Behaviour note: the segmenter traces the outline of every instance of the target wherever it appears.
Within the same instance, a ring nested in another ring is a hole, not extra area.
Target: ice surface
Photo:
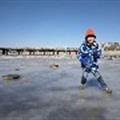
[[[9,57],[4,57],[0,58],[0,120],[119,120],[120,118],[120,77],[120,59],[108,60],[103,60],[99,61],[100,67],[100,71],[104,78],[106,82],[113,90],[113,94],[109,95],[100,89],[96,80],[90,75],[86,88],[84,90],[80,90],[79,88],[81,77],[81,68],[79,62],[76,58],[68,57],[62,56],[64,57],[13,57],[15,58]],[[11,81],[3,80],[2,76],[8,74],[18,74],[22,76],[21,79],[16,81],[12,80]],[[60,66],[56,69],[52,69],[48,66],[51,64],[57,64]],[[15,70],[19,68],[19,71]]]

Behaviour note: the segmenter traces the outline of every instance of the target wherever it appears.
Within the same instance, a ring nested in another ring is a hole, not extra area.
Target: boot
[[[85,88],[85,84],[80,84],[80,88],[81,90]]]
[[[82,77],[80,87],[80,89],[84,89],[86,84],[87,80],[83,75]]]
[[[106,87],[105,90],[108,94],[112,94],[112,90],[108,87]]]

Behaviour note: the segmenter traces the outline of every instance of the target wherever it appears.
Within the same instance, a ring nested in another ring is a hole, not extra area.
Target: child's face
[[[95,38],[93,37],[88,37],[87,40],[88,44],[92,44],[95,40]]]

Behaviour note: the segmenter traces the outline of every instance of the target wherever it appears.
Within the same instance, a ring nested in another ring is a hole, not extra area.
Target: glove
[[[101,50],[93,50],[94,57],[96,58],[100,58],[101,54]]]

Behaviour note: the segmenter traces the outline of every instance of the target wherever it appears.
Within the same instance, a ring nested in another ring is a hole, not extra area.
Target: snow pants
[[[99,72],[98,69],[94,68],[89,69],[85,68],[83,68],[82,76],[81,83],[82,84],[84,85],[87,81],[88,75],[90,73],[94,74],[93,75],[100,84],[103,89],[104,89],[108,86],[107,85],[104,81],[103,78]]]

